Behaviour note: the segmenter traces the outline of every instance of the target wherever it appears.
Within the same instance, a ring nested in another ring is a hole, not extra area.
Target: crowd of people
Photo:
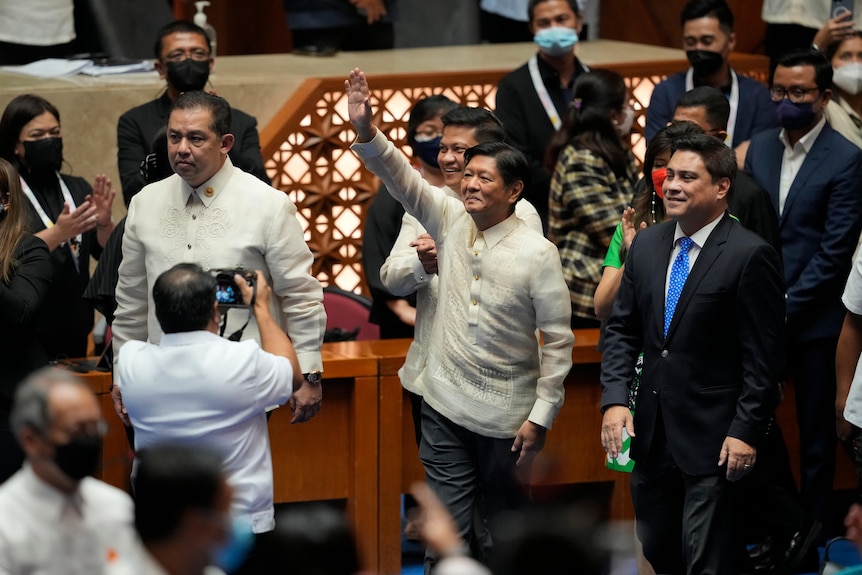
[[[770,24],[784,51],[775,55],[767,86],[733,71],[728,58],[736,43],[733,15],[725,0],[688,0],[680,15],[681,37],[691,67],[657,84],[645,116],[646,151],[641,171],[630,146],[636,115],[625,80],[617,73],[590,67],[575,55],[584,20],[577,0],[529,0],[526,26],[539,50],[498,84],[496,111],[463,106],[439,94],[415,102],[406,131],[413,163],[375,126],[369,78],[357,67],[344,80],[348,115],[357,136],[350,149],[383,183],[366,217],[363,263],[382,337],[413,337],[400,378],[411,402],[415,439],[427,481],[413,490],[421,515],[413,527],[426,540],[425,573],[545,573],[575,561],[583,573],[607,573],[611,546],[603,532],[561,504],[548,510],[532,506],[528,479],[564,402],[564,382],[572,366],[573,329],[598,328],[602,334],[600,441],[610,464],[628,457],[641,573],[792,573],[811,568],[826,537],[838,444],[852,456],[862,485],[862,296],[862,254],[854,260],[862,231],[862,36],[845,10],[822,19],[811,38],[797,46]],[[127,217],[113,223],[114,185],[101,173],[91,181],[65,173],[60,111],[43,97],[26,93],[10,101],[0,120],[0,343],[12,359],[0,377],[0,518],[0,559],[0,573],[270,573],[289,566],[300,574],[355,574],[362,564],[342,516],[323,506],[276,513],[267,420],[270,410],[289,405],[293,424],[313,419],[323,404],[321,346],[327,317],[295,206],[266,176],[254,118],[207,91],[214,60],[207,32],[188,22],[172,22],[159,31],[153,54],[166,91],[158,98],[123,114],[117,127],[118,163]],[[90,390],[67,371],[45,367],[50,361],[85,356],[96,307],[109,319],[113,336],[113,406],[136,452],[129,495],[94,479],[106,417]],[[795,385],[802,482],[796,485],[775,413],[786,380]],[[391,3],[369,2],[366,22],[386,31]],[[230,281],[246,309],[225,305],[215,295],[220,282]],[[312,31],[300,36],[310,53],[333,49]],[[297,12],[313,12],[324,4],[288,2]],[[346,41],[338,19],[328,41]]]

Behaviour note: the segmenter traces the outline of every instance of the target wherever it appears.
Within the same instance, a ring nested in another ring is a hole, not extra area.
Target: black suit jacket
[[[800,341],[837,336],[840,332],[845,313],[841,298],[862,227],[862,151],[831,128],[827,122],[811,147],[789,190],[779,222],[787,297],[787,325],[789,337]],[[784,143],[779,139],[780,130],[776,129],[755,135],[751,140],[744,167],[768,193],[778,214],[780,177],[783,159]]]
[[[723,472],[716,464],[726,435],[757,445],[778,402],[778,383],[783,362],[784,293],[779,256],[764,240],[725,214],[705,243],[683,289],[666,340],[663,334],[666,276],[673,245],[675,222],[671,221],[639,232],[632,244],[619,291],[607,327],[602,365],[602,409],[626,404],[637,353],[644,350],[643,375],[636,402],[631,458],[638,462],[646,462],[653,443],[658,417],[664,422],[669,450],[680,469],[690,475],[705,475]]]
[[[152,144],[158,130],[167,125],[170,112],[171,101],[166,92],[161,97],[129,110],[120,117],[117,130],[118,156],[118,164],[124,200],[127,208],[131,200],[147,183],[140,173],[140,164],[152,150]],[[272,183],[267,175],[261,154],[257,125],[255,118],[235,108],[231,108],[232,119],[231,132],[236,139],[229,155],[235,166],[255,176],[268,184]]]

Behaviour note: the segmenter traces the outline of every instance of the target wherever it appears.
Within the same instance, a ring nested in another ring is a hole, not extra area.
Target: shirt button
[[[478,256],[479,254],[479,252],[474,250],[474,252],[473,252],[475,256]]]
[[[476,306],[478,304],[477,300],[473,300],[472,303],[472,305]]]
[[[668,355],[668,351],[666,350],[662,350],[661,354],[660,354],[662,358],[666,358]]]
[[[192,215],[192,219],[195,220],[196,220],[196,215]]]
[[[190,245],[189,243],[187,246],[188,249],[191,249],[192,247],[191,243]]]
[[[419,278],[422,282],[423,281],[425,280],[425,276],[424,275],[420,275]]]
[[[474,276],[474,280],[479,280],[479,275],[477,274],[475,275]]]

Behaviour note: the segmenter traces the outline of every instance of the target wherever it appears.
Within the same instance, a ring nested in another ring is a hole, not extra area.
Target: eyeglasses
[[[189,58],[195,61],[204,61],[210,59],[210,53],[203,49],[194,49],[188,52],[185,52],[181,50],[174,51],[161,58],[165,61],[170,62],[178,62]]]
[[[786,89],[779,87],[772,87],[770,90],[771,99],[775,102],[779,102],[786,97],[792,102],[798,103],[805,99],[806,95],[809,93],[819,91],[819,87],[809,88],[801,88],[797,87]]]

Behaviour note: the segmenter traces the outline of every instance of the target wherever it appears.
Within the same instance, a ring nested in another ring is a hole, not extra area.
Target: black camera
[[[240,267],[232,270],[213,270],[212,273],[216,279],[216,299],[219,305],[223,307],[244,307],[252,304],[243,301],[242,293],[235,281],[234,275],[239,275],[243,277],[249,287],[254,287],[255,276],[254,272],[249,272]]]

